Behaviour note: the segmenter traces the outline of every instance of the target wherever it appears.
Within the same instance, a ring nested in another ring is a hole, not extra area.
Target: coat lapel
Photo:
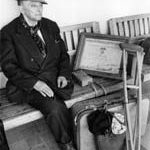
[[[49,31],[47,26],[45,26],[47,25],[43,23],[45,22],[42,22],[41,27],[41,32],[44,39],[46,45],[47,55],[47,56],[43,62],[42,64],[43,68],[46,63],[50,55],[52,55],[52,52],[53,48],[52,48],[54,45],[54,39],[52,37],[52,32],[47,32]]]
[[[40,65],[42,63],[43,59],[38,48],[36,44],[33,40],[29,32],[27,32],[25,28],[22,26],[20,22],[18,24],[16,36],[19,42],[28,52],[31,56],[32,57],[34,58],[35,62],[36,62]]]

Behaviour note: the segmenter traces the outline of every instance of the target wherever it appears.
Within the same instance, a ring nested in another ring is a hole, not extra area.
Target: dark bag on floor
[[[99,150],[125,150],[126,145],[125,134],[126,133],[120,134],[115,134],[111,133],[111,134],[100,135],[96,136],[96,140],[97,144]]]
[[[88,126],[89,126],[89,130],[95,135],[106,134],[107,131],[108,133],[111,128],[111,125],[113,116],[112,113],[109,112],[104,110],[105,109],[100,109],[102,110],[97,110],[91,113],[87,118]]]
[[[96,140],[97,146],[99,150],[123,150],[125,147],[126,142],[125,137],[125,132],[120,134],[114,134],[112,131],[112,121],[113,117],[115,117],[114,113],[112,113],[104,109],[100,109],[102,110],[97,110],[93,112],[87,117],[87,121],[88,123],[89,129],[94,135]]]
[[[2,120],[0,120],[0,150],[9,150],[9,149],[6,137],[4,130],[4,126],[3,125]]]

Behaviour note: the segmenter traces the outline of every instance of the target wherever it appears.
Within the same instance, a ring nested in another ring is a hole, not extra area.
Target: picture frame
[[[116,79],[122,79],[123,68],[122,61],[122,50],[120,47],[120,43],[128,43],[130,39],[126,37],[115,36],[102,34],[96,33],[82,33],[80,37],[75,60],[74,67],[74,71],[78,70],[82,70],[86,72],[86,73],[90,75],[104,77]],[[132,76],[132,69],[133,65],[128,65],[127,64],[128,74],[130,76]],[[131,60],[130,64],[133,62]]]

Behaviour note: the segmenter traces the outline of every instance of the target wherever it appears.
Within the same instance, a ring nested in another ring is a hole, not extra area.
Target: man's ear
[[[21,5],[19,5],[19,9],[20,13],[24,14],[23,13],[23,10]]]
[[[23,9],[24,5],[23,7],[23,2],[20,2],[19,9],[20,13],[24,14],[24,7]]]

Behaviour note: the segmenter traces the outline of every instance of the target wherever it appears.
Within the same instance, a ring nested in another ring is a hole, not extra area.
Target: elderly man
[[[43,0],[17,0],[20,11],[20,16],[15,19],[7,25],[1,30],[1,41],[2,45],[1,49],[2,57],[2,69],[8,79],[6,87],[8,96],[8,98],[11,102],[24,103],[24,102],[29,104],[35,108],[40,110],[45,117],[46,121],[54,136],[61,149],[70,150],[74,150],[72,142],[72,133],[70,120],[71,120],[70,114],[63,100],[69,99],[73,89],[73,84],[72,82],[69,58],[64,43],[59,34],[59,29],[57,25],[54,21],[42,18],[43,4],[48,4]]]

